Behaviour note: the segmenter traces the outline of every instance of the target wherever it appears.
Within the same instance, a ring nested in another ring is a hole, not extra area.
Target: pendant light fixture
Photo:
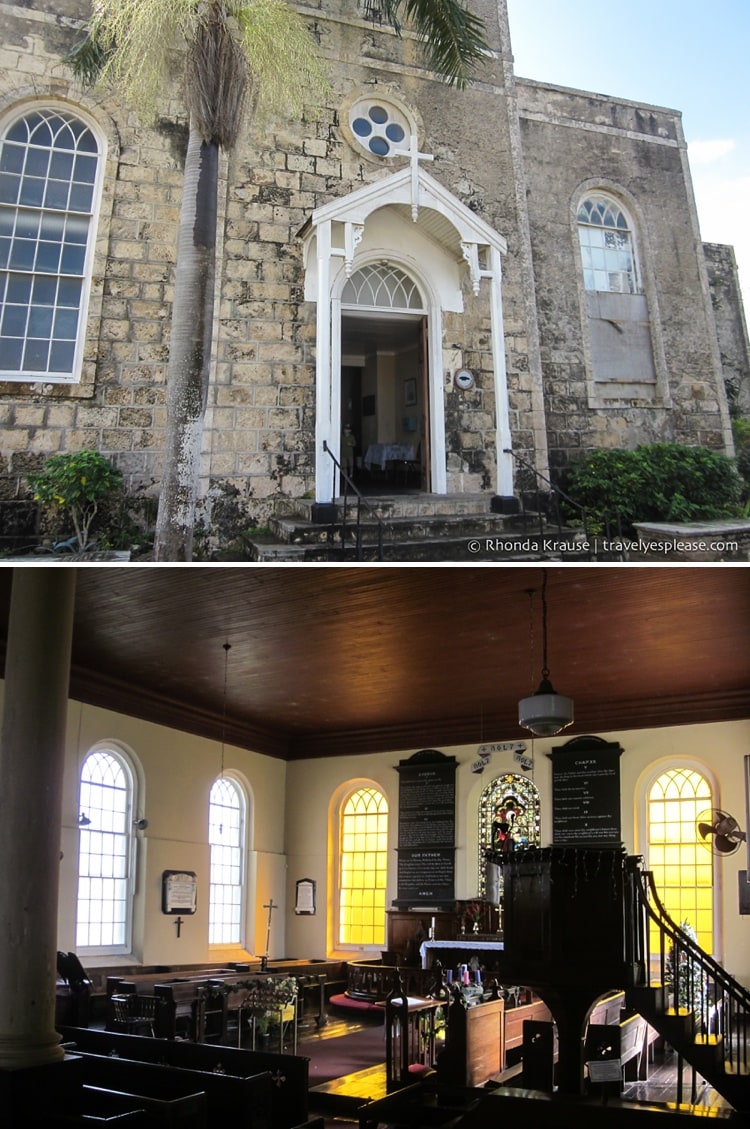
[[[542,678],[538,690],[532,695],[519,701],[519,724],[540,738],[553,736],[571,724],[574,718],[572,699],[556,693],[549,679],[549,672],[547,660],[547,606],[546,599],[547,571],[543,570],[542,588],[541,592],[542,614],[543,654]]]

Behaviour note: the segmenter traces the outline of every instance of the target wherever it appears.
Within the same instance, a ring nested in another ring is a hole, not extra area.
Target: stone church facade
[[[376,470],[391,448],[409,451],[418,488],[434,495],[486,495],[488,507],[511,504],[530,467],[553,479],[572,458],[589,449],[673,440],[733,453],[720,333],[731,334],[742,318],[730,250],[713,249],[710,282],[734,316],[715,317],[679,113],[515,78],[505,0],[471,0],[486,21],[492,51],[469,90],[453,91],[424,69],[415,41],[373,21],[351,0],[327,0],[322,6],[302,3],[331,72],[330,104],[300,121],[248,127],[236,150],[224,158],[213,374],[204,437],[201,494],[208,499],[232,496],[238,508],[260,519],[280,497],[330,501],[339,487],[334,461],[346,422],[355,433],[357,458]],[[90,5],[74,0],[2,5],[0,120],[4,262],[3,319],[0,329],[0,473],[4,499],[24,496],[24,476],[54,453],[93,447],[114,460],[130,488],[159,488],[165,431],[165,382],[175,250],[186,128],[177,88],[166,92],[158,121],[148,128],[109,92],[84,90],[73,81],[63,58],[79,38]],[[748,374],[735,340],[731,375],[747,388]]]

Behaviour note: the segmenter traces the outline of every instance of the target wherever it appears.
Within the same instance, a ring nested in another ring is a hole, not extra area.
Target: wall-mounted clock
[[[474,375],[469,369],[463,368],[455,372],[454,381],[455,387],[462,391],[469,390],[474,387],[475,380]]]

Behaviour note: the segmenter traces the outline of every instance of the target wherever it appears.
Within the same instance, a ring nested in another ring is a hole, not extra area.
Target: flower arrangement
[[[457,911],[462,934],[466,931],[467,921],[470,925],[475,933],[479,930],[479,924],[482,918],[483,912],[483,906],[481,902],[475,901],[457,903]]]
[[[261,979],[235,981],[224,985],[224,990],[228,995],[243,990],[247,993],[240,1005],[241,1010],[254,1018],[258,1030],[263,1033],[267,1032],[270,1024],[275,1020],[290,1018],[284,1014],[285,1009],[294,1004],[298,993],[298,985],[295,977],[286,977],[280,978],[268,977],[265,981]]]

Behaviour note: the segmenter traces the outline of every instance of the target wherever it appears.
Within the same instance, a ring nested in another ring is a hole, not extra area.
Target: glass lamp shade
[[[519,724],[537,736],[544,737],[554,736],[573,722],[574,718],[573,700],[566,696],[557,694],[547,679],[543,679],[536,693],[519,701]]]

